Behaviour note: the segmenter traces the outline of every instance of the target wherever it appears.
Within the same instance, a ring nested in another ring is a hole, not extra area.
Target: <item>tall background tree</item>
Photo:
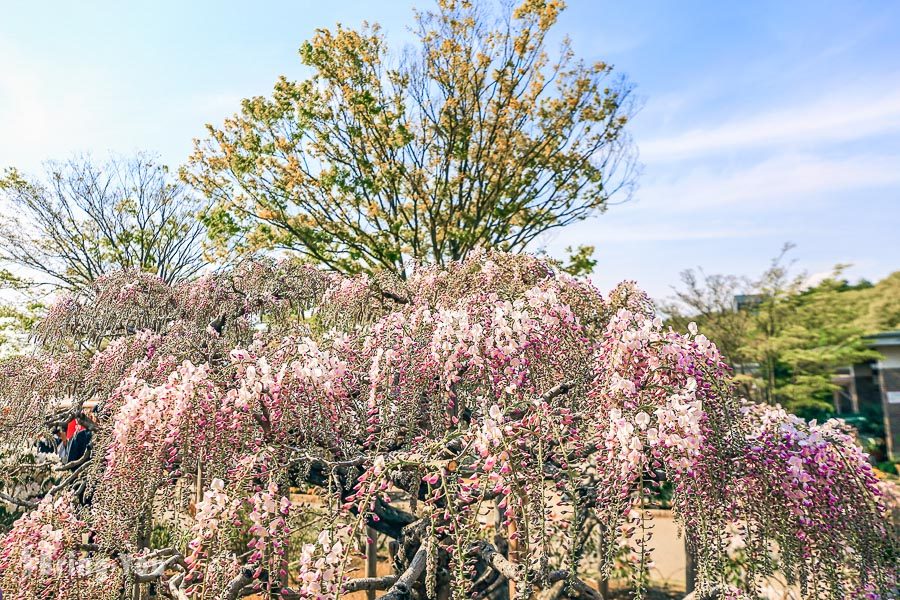
[[[205,263],[201,243],[205,236],[205,228],[197,217],[202,205],[166,168],[150,156],[139,154],[132,157],[113,157],[102,163],[87,157],[78,157],[62,163],[48,163],[43,180],[27,177],[15,169],[7,169],[0,181],[0,201],[4,206],[0,229],[0,258],[16,270],[16,277],[33,279],[37,283],[75,290],[84,289],[99,277],[113,270],[134,269],[155,274],[167,282],[176,283],[194,276]]]
[[[792,247],[788,244],[758,279],[724,275],[709,275],[698,269],[682,272],[682,286],[675,290],[675,297],[662,306],[671,324],[678,327],[695,320],[719,347],[728,359],[748,397],[770,404],[780,403],[805,418],[824,418],[832,412],[832,394],[837,388],[832,379],[836,369],[878,357],[866,344],[864,335],[894,322],[896,315],[882,309],[886,299],[896,296],[896,274],[874,287],[868,283],[852,285],[842,278],[843,267],[839,265],[822,281],[812,284],[805,273],[793,271],[788,255]]]
[[[441,0],[435,11],[416,13],[418,45],[393,61],[378,25],[320,31],[300,48],[301,62],[312,70],[311,78],[297,82],[279,79],[270,98],[258,97],[243,101],[241,111],[218,127],[208,126],[209,138],[199,141],[182,177],[215,202],[205,217],[214,246],[223,254],[276,248],[294,250],[315,262],[346,273],[386,269],[406,278],[411,260],[425,260],[439,264],[464,258],[479,246],[521,252],[546,232],[583,219],[603,209],[616,193],[625,198],[633,185],[634,156],[625,126],[633,110],[631,86],[603,62],[589,64],[577,59],[567,38],[551,57],[547,38],[564,5],[556,1],[528,1],[494,19],[487,3]]]

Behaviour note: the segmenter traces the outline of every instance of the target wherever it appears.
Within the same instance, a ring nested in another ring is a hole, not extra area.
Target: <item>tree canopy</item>
[[[43,180],[26,176],[15,169],[7,169],[0,181],[0,199],[5,205],[0,224],[0,259],[18,268],[17,277],[72,290],[86,288],[104,274],[120,269],[137,269],[159,275],[166,282],[178,282],[196,275],[205,263],[201,245],[205,230],[197,215],[202,205],[151,156],[139,154],[131,157],[113,157],[103,163],[88,157],[77,157],[62,163],[48,162]]]
[[[882,280],[873,285],[861,285],[850,291],[850,295],[855,296],[860,308],[858,315],[854,320],[855,325],[868,333],[876,333],[885,331],[900,330],[900,271],[891,274]]]
[[[105,275],[79,296],[62,297],[36,329],[40,352],[0,364],[0,425],[7,459],[0,473],[2,498],[25,512],[0,541],[0,586],[8,598],[132,598],[138,589],[174,598],[235,598],[255,590],[281,598],[337,598],[353,590],[385,590],[388,600],[418,597],[493,598],[508,585],[523,600],[540,591],[553,597],[598,598],[580,577],[586,545],[600,538],[604,570],[619,543],[646,565],[654,496],[662,478],[674,488],[672,504],[698,562],[700,591],[726,590],[724,550],[732,535],[740,536],[749,557],[749,574],[741,589],[727,588],[728,598],[753,597],[757,580],[772,571],[771,550],[777,548],[779,567],[809,598],[885,597],[896,583],[894,547],[876,477],[840,421],[810,424],[777,408],[739,404],[718,349],[692,324],[682,333],[663,326],[646,295],[627,282],[608,296],[530,256],[488,253],[437,267],[418,266],[405,281],[391,274],[347,277],[317,270],[299,261],[253,262],[175,286],[140,270]],[[72,418],[94,431],[88,454],[66,465],[34,450],[35,436]],[[369,579],[356,571],[354,560],[364,549],[367,527],[395,540],[394,574]],[[303,504],[293,492],[313,488],[320,504]]]
[[[390,53],[380,27],[322,29],[299,49],[301,61],[313,74],[299,83],[280,78],[271,96],[244,100],[240,112],[219,126],[208,126],[209,138],[196,141],[196,150],[181,175],[214,202],[205,219],[214,247],[227,254],[275,248],[294,250],[311,261],[347,273],[387,269],[404,278],[415,260],[443,265],[466,257],[478,247],[517,251],[528,248],[540,235],[602,211],[616,193],[625,198],[633,183],[634,155],[625,127],[633,110],[630,85],[604,62],[588,64],[577,58],[567,38],[556,52],[548,52],[548,37],[564,4],[558,0],[525,1],[494,19],[488,2],[439,0],[437,10],[416,13],[416,45],[399,56]]]
[[[788,246],[758,279],[750,279],[730,275],[708,274],[699,269],[682,272],[682,287],[676,290],[674,301],[664,303],[663,308],[673,326],[682,327],[695,320],[718,345],[737,374],[746,394],[757,401],[771,404],[780,403],[808,418],[827,416],[833,411],[832,393],[838,387],[831,381],[837,369],[876,358],[878,354],[867,347],[864,335],[892,321],[893,317],[889,308],[894,278],[888,278],[875,289],[870,285],[852,286],[842,279],[842,266],[836,267],[830,276],[810,286],[805,273],[792,273],[786,254]]]

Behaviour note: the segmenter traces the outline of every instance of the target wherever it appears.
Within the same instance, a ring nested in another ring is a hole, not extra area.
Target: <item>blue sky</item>
[[[645,168],[633,201],[611,207],[607,213],[542,240],[553,255],[569,244],[592,243],[600,260],[594,280],[605,290],[622,279],[635,279],[655,297],[666,296],[682,269],[700,265],[710,272],[758,274],[785,241],[795,242],[797,264],[815,276],[837,263],[853,263],[849,276],[877,279],[900,267],[900,16],[897,2],[619,2],[571,0],[557,31],[571,34],[576,51],[584,58],[610,61],[636,85],[643,107],[631,126]],[[72,152],[154,150],[173,167],[183,162],[206,122],[218,123],[238,108],[241,97],[268,93],[277,76],[303,77],[295,49],[318,27],[378,21],[398,47],[410,39],[411,1],[395,2],[334,1],[330,2],[0,2],[0,164],[35,171],[45,158],[64,158]]]

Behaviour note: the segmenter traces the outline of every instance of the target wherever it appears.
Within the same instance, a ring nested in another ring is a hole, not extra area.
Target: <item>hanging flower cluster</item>
[[[54,470],[60,466],[59,456],[54,452],[40,447],[36,444],[27,444],[20,441],[0,442],[0,495],[0,507],[4,507],[9,512],[19,511],[40,499],[49,488],[58,482],[58,473]]]
[[[89,531],[87,523],[77,515],[72,494],[65,493],[55,498],[47,496],[33,509],[17,521],[6,538],[15,540],[16,544],[6,543],[0,548],[0,587],[5,597],[14,600],[49,597],[48,591],[53,589],[53,597],[63,600],[79,600],[86,597],[101,599],[119,597],[123,572],[118,562],[108,557],[88,558],[82,549],[83,539]]]
[[[227,544],[228,534],[234,527],[240,503],[240,499],[231,499],[224,490],[224,482],[217,478],[212,480],[209,488],[204,491],[202,499],[196,505],[194,519],[190,529],[191,538],[187,545],[188,555],[184,558],[188,569],[185,579],[190,594],[202,589],[203,584],[215,579],[215,574],[226,564],[229,571],[236,571],[241,567],[235,556],[228,552]]]
[[[743,457],[735,471],[739,476],[728,503],[743,522],[742,533],[749,552],[761,555],[766,549],[763,540],[775,541],[781,565],[790,578],[798,580],[805,595],[814,596],[828,594],[833,583],[823,581],[821,575],[831,569],[840,569],[844,578],[837,586],[845,597],[862,597],[880,587],[879,573],[870,566],[892,558],[880,541],[890,537],[890,526],[878,481],[861,449],[840,421],[831,420],[822,424],[808,423],[780,408],[749,406],[744,409],[751,427]],[[804,571],[803,564],[818,564],[819,573]],[[841,556],[841,565],[834,563],[834,555]]]
[[[219,405],[216,388],[209,378],[208,368],[185,362],[172,372],[165,383],[154,387],[133,376],[127,377],[113,396],[123,401],[115,415],[101,433],[106,434],[103,443],[97,445],[104,449],[102,467],[97,473],[98,483],[92,508],[97,541],[106,547],[114,548],[123,544],[137,544],[141,534],[141,522],[139,517],[152,501],[160,486],[185,472],[184,467],[189,463],[188,473],[195,473],[193,465],[216,458],[215,453],[225,453],[214,417]]]
[[[303,544],[300,554],[297,579],[298,583],[297,591],[300,597],[313,600],[323,600],[334,597],[341,593],[341,566],[345,559],[346,548],[340,537],[340,531],[323,530],[314,543]]]
[[[247,546],[252,551],[247,561],[257,565],[257,578],[265,568],[282,579],[287,579],[287,546],[291,531],[287,520],[292,504],[288,497],[280,494],[278,485],[273,480],[266,488],[255,493],[249,500],[250,510],[248,517],[250,524],[248,532],[252,537]]]

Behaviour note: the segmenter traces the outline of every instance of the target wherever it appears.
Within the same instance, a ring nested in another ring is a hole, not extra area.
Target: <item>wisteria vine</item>
[[[550,592],[558,597],[599,598],[581,578],[588,544],[600,546],[600,571],[608,574],[615,550],[624,546],[639,568],[647,559],[650,512],[662,481],[673,488],[672,507],[698,560],[699,592],[754,598],[758,581],[778,569],[808,597],[887,598],[896,590],[893,529],[887,522],[880,486],[860,449],[840,422],[806,423],[776,407],[747,406],[734,396],[727,367],[713,344],[694,328],[678,333],[662,325],[647,297],[631,283],[623,283],[608,296],[533,257],[486,253],[443,267],[420,266],[405,282],[385,276],[338,277],[294,261],[254,262],[172,287],[147,274],[125,272],[104,277],[86,296],[61,298],[35,332],[40,351],[0,364],[0,428],[9,433],[6,454],[34,454],[32,443],[54,425],[74,419],[92,430],[90,453],[65,472],[53,459],[35,461],[27,476],[7,465],[0,475],[0,499],[24,513],[0,542],[0,586],[6,598],[133,597],[136,592],[174,598],[237,598],[255,591],[282,598],[334,599],[359,590],[386,590],[389,600],[414,597],[493,598],[511,589],[519,599]],[[370,530],[395,540],[394,575],[365,578],[359,568]],[[747,558],[745,579],[735,589],[727,575],[727,549],[737,538]],[[162,529],[168,542],[161,546],[153,537]]]

